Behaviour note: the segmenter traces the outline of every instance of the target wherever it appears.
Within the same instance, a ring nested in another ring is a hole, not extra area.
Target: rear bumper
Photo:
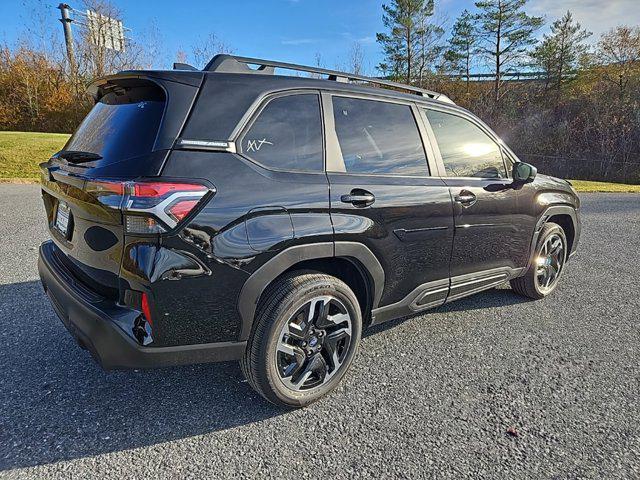
[[[165,347],[142,347],[123,330],[123,326],[132,325],[134,319],[140,315],[139,311],[121,306],[90,291],[75,281],[54,256],[52,241],[41,244],[39,255],[38,266],[41,281],[55,311],[67,329],[83,348],[86,348],[104,369],[148,368],[187,364],[235,360],[239,360],[245,352],[246,342],[231,342]]]

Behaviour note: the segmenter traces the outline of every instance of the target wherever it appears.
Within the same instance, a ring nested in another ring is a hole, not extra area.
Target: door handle
[[[365,190],[359,189],[355,189],[350,192],[350,194],[341,195],[341,202],[346,203],[350,203],[357,207],[365,207],[370,205],[375,202],[375,197],[372,193]]]
[[[454,197],[454,200],[458,203],[462,204],[463,206],[467,207],[471,206],[476,203],[477,199],[476,195],[471,192],[466,190],[462,190],[459,194]]]

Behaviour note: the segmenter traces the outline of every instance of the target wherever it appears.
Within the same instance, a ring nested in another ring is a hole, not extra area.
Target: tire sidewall
[[[552,293],[557,287],[564,271],[568,255],[568,243],[563,229],[558,224],[546,224],[543,233],[537,243],[533,262],[530,269],[530,273],[533,286],[540,297],[544,297]],[[541,248],[546,240],[553,234],[558,234],[563,242],[563,252],[564,256],[561,269],[559,273],[558,277],[553,285],[550,289],[541,289],[539,285],[538,286],[537,275],[536,260]]]
[[[357,352],[362,329],[362,317],[357,299],[351,290],[341,280],[329,281],[320,278],[311,285],[306,285],[302,291],[297,292],[293,299],[278,305],[275,310],[274,315],[276,319],[271,325],[262,348],[261,354],[265,361],[263,365],[266,378],[272,391],[281,402],[294,406],[305,406],[321,398],[337,386],[348,370]],[[281,380],[276,365],[276,351],[280,333],[284,325],[293,315],[300,308],[306,303],[316,297],[324,295],[335,296],[345,307],[352,319],[352,335],[348,353],[339,370],[326,384],[307,391],[295,391],[287,388]]]

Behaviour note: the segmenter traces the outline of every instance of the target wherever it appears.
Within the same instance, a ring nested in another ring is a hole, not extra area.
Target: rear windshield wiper
[[[102,156],[95,153],[83,151],[63,150],[57,154],[57,157],[62,158],[66,160],[71,163],[83,163],[102,159]]]

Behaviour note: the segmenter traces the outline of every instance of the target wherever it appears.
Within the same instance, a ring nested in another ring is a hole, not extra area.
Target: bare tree
[[[121,49],[113,49],[109,41],[113,20],[122,21],[122,12],[108,0],[84,0],[85,7],[93,12],[91,28],[85,28],[78,30],[80,34],[76,39],[76,50],[79,76],[88,79],[99,77],[122,70],[149,67],[150,58],[146,53],[144,46],[130,38],[124,37],[124,44]]]
[[[640,27],[636,27],[620,26],[603,35],[602,36],[598,45],[596,56],[599,63],[607,67],[602,70],[603,78],[618,87],[620,97],[627,95],[631,90],[631,83],[637,83],[640,78]]]
[[[348,61],[348,70],[352,73],[356,75],[362,75],[364,70],[364,52],[361,44],[357,41],[353,43],[349,52]]]
[[[200,68],[204,68],[211,59],[214,56],[221,53],[233,53],[233,49],[214,33],[209,33],[206,37],[199,39],[192,47],[193,60],[196,67]]]
[[[184,50],[180,49],[176,52],[175,58],[175,62],[178,63],[187,63],[188,59],[187,58],[187,54]]]

